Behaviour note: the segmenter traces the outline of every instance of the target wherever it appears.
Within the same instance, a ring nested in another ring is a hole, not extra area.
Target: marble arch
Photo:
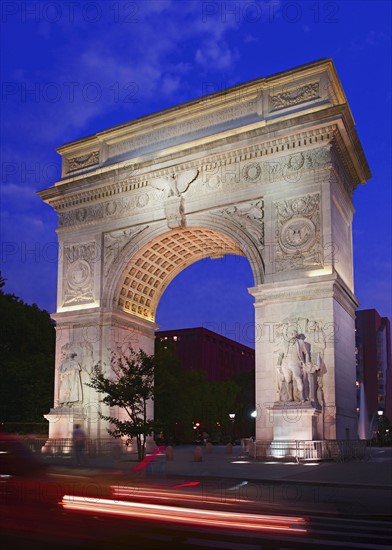
[[[156,309],[165,287],[183,268],[202,258],[238,254],[248,257],[254,277],[255,323],[259,336],[256,340],[256,402],[258,411],[256,431],[257,439],[329,439],[356,437],[355,343],[354,322],[357,303],[354,292],[352,261],[352,196],[357,185],[365,183],[371,174],[355,130],[352,115],[332,61],[326,58],[273,76],[261,78],[121,125],[65,145],[57,149],[62,158],[62,178],[39,195],[53,207],[59,215],[58,238],[61,252],[58,265],[57,334],[54,406],[46,417],[50,422],[50,438],[69,436],[73,422],[81,422],[92,437],[105,437],[107,426],[99,419],[100,399],[85,385],[97,360],[109,365],[111,352],[132,345],[153,353]]]

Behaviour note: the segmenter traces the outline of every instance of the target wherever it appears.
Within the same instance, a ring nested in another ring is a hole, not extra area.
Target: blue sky
[[[60,158],[55,149],[60,145],[132,119],[252,79],[272,74],[325,57],[333,59],[350,105],[373,178],[355,192],[354,245],[355,290],[362,308],[376,308],[382,316],[392,317],[391,292],[391,1],[219,1],[205,2],[200,0],[86,1],[17,2],[4,0],[1,5],[2,46],[1,149],[1,270],[7,281],[6,290],[51,312],[55,312],[57,270],[56,239],[57,214],[36,195],[37,191],[50,186],[60,177]],[[253,285],[250,267],[244,258],[227,257],[221,260],[204,260],[184,270],[168,287],[159,305],[157,320],[163,329],[203,325],[248,344],[252,342],[253,301],[246,289]]]

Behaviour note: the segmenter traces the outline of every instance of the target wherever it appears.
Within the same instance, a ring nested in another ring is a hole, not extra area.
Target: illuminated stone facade
[[[110,364],[110,351],[122,351],[131,345],[152,354],[154,348],[155,316],[160,297],[171,280],[183,269],[202,258],[238,254],[248,258],[254,275],[254,287],[248,290],[255,297],[257,439],[305,437],[311,439],[356,437],[355,347],[354,318],[357,305],[353,286],[351,225],[353,215],[352,192],[371,176],[355,130],[348,104],[331,60],[322,60],[286,72],[252,81],[130,122],[62,146],[62,179],[39,195],[58,212],[60,253],[58,276],[56,378],[54,407],[47,417],[50,422],[50,437],[68,437],[73,421],[81,421],[91,436],[106,436],[106,426],[97,415],[102,408],[96,395],[85,386],[94,363]],[[294,325],[312,350],[313,364],[318,361],[311,400],[307,389],[305,403],[295,402],[307,423],[282,422],[285,404],[277,349],[288,336],[288,329]],[[66,401],[63,381],[80,380],[79,390],[69,389],[70,401]]]

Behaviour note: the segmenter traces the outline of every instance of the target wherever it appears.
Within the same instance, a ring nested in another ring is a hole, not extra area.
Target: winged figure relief
[[[150,181],[150,185],[156,189],[164,192],[167,197],[175,196],[179,197],[186,192],[193,181],[197,178],[199,171],[196,169],[190,169],[192,170],[183,171],[179,173],[174,173],[170,176],[154,178]]]

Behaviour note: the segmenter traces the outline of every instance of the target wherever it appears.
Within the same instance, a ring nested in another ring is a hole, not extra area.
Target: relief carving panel
[[[67,306],[90,303],[94,301],[94,296],[93,292],[94,286],[94,265],[97,258],[97,252],[95,242],[81,244],[65,244],[63,249],[64,253],[63,300],[63,306]]]
[[[104,275],[107,276],[112,266],[121,256],[126,247],[128,246],[135,237],[147,229],[150,226],[145,226],[140,228],[133,228],[111,232],[104,235]]]
[[[258,246],[259,248],[264,246],[264,224],[263,220],[264,216],[264,201],[262,200],[252,202],[243,204],[232,205],[216,211],[216,213],[238,224]]]
[[[276,224],[275,271],[286,271],[296,269],[308,268],[322,265],[321,224],[320,201],[320,196],[318,193],[274,203]]]
[[[312,100],[320,98],[319,91],[319,82],[313,82],[315,83],[310,83],[300,86],[287,89],[277,94],[269,96],[269,109],[271,112],[293,106]]]
[[[99,162],[99,151],[95,151],[85,155],[77,157],[69,158],[68,161],[68,172],[77,170],[98,164]]]

